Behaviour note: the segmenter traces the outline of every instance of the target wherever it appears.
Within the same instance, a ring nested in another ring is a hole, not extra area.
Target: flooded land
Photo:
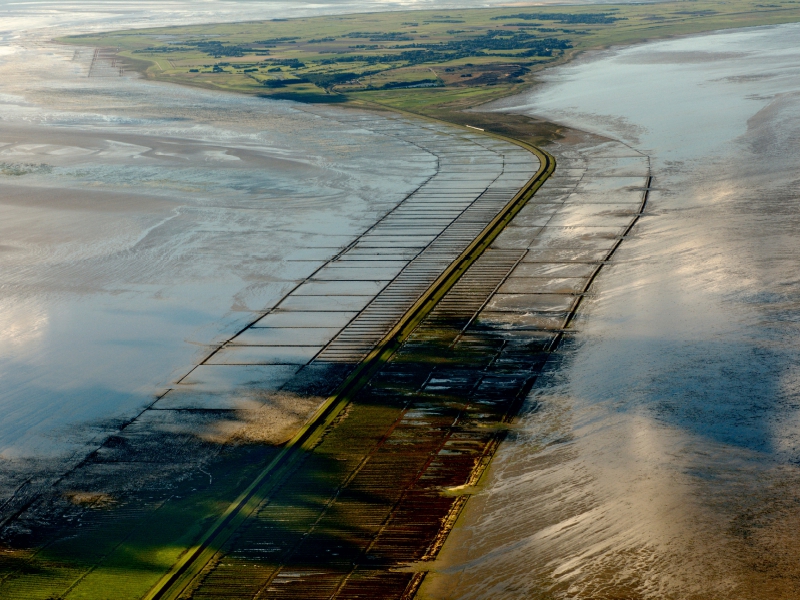
[[[503,121],[536,124],[559,168],[534,195],[550,158],[504,139],[411,115],[366,109],[370,90],[351,81],[354,105],[308,104],[171,84],[117,68],[113,52],[99,59],[94,47],[54,43],[53,38],[113,30],[393,10],[497,7],[500,2],[273,2],[18,4],[0,0],[0,563],[0,597],[15,598],[130,598],[150,597],[445,598],[717,599],[796,598],[800,592],[800,556],[796,544],[800,451],[798,138],[800,134],[800,26],[792,24],[723,31],[598,51],[535,75],[542,85],[457,117],[500,131]],[[379,102],[446,117],[431,89],[401,93],[389,86]],[[465,57],[441,87],[460,99],[459,79],[479,72]],[[518,204],[497,238],[485,228]],[[357,387],[347,376],[375,359]],[[460,20],[442,12],[440,30]],[[373,359],[391,341],[398,352]],[[301,427],[317,409],[316,430]]]

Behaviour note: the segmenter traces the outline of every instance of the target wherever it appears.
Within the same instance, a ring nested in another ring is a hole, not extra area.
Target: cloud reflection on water
[[[800,97],[800,25],[786,25],[689,37],[599,53],[549,73],[542,88],[505,102],[505,106],[627,141],[652,156],[655,186],[644,218],[597,281],[556,368],[536,386],[518,429],[500,451],[485,490],[469,502],[464,526],[443,556],[442,598],[796,598],[800,590],[800,555],[795,538],[800,516],[800,388],[796,369],[800,361],[800,243],[799,177]]]

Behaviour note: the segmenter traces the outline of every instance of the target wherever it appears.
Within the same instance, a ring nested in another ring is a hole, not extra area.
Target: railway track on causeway
[[[542,196],[528,203],[555,167],[552,157],[540,153],[542,167],[535,177],[481,233],[328,400],[313,421],[270,466],[259,481],[260,491],[248,490],[197,546],[160,583],[147,598],[394,599],[412,598],[419,591],[436,556],[530,390],[562,338],[594,279],[635,225],[644,210],[652,180],[647,156],[597,157],[600,168],[566,169],[564,177],[551,177]],[[627,183],[609,197],[608,187]],[[238,522],[227,525],[239,507]],[[578,198],[572,206],[564,198]]]
[[[514,197],[483,229],[467,247],[436,279],[320,407],[312,419],[297,433],[201,538],[145,596],[147,600],[177,599],[189,595],[205,598],[203,587],[215,587],[207,579],[212,578],[226,553],[230,553],[242,528],[251,520],[259,521],[258,512],[268,506],[288,480],[308,458],[352,402],[442,300],[459,282],[467,271],[479,261],[497,237],[555,170],[555,159],[547,153],[529,146],[524,147],[538,157],[540,164],[539,170]],[[470,279],[466,293],[480,300],[478,307],[472,307],[473,314],[500,282],[492,280],[492,274],[508,272],[509,257],[495,254],[489,262],[474,272],[481,274],[480,281]],[[258,595],[279,577],[283,564],[273,565],[274,574],[265,581],[249,586],[237,593],[235,581],[213,592],[211,596],[231,598]],[[376,448],[372,448],[359,462],[358,468],[346,478],[351,484],[357,475],[364,472],[365,459],[374,458]],[[330,498],[324,499],[325,492],[317,492],[323,505],[331,505]],[[337,485],[332,497],[338,499],[344,486]],[[411,588],[415,587],[420,576],[411,576]],[[498,260],[502,266],[499,270],[492,267],[492,260]],[[306,540],[308,532],[303,532],[295,545]],[[387,582],[381,580],[378,585],[387,593]],[[225,573],[223,577],[237,579],[237,574]],[[298,547],[286,556],[296,557]],[[402,584],[404,594],[410,584],[406,582]],[[515,264],[519,258],[515,255],[510,264]],[[437,529],[433,537],[441,536]],[[487,280],[493,282],[485,289]],[[396,423],[390,429],[396,430]]]
[[[648,157],[620,143],[607,140],[555,144],[552,155],[474,131],[455,135],[451,127],[435,123],[418,126],[352,113],[353,126],[383,127],[388,136],[396,132],[436,157],[437,171],[355,240],[326,250],[328,258],[312,261],[287,295],[209,353],[173,386],[43,494],[18,510],[4,527],[0,566],[0,598],[33,600],[83,598],[178,599],[402,599],[425,593],[434,561],[513,420],[561,340],[570,335],[573,318],[597,276],[643,214],[652,182]],[[317,408],[285,445],[266,437],[206,437],[220,426],[248,427],[248,418],[292,412],[304,417]]]

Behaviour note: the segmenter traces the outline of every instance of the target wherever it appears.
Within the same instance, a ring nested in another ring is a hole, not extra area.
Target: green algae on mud
[[[306,102],[336,102],[358,100],[445,119],[456,111],[520,92],[536,81],[537,70],[568,61],[582,51],[667,37],[741,27],[800,21],[800,6],[792,0],[777,0],[769,5],[746,0],[721,3],[704,0],[685,0],[652,4],[588,5],[435,11],[404,11],[146,29],[62,37],[64,43],[117,49],[121,62],[155,80]]]
[[[222,449],[219,460],[208,467],[208,473],[197,472],[178,463],[167,486],[151,481],[139,492],[126,488],[142,477],[139,473],[129,474],[128,481],[117,480],[110,501],[77,506],[73,496],[63,498],[60,520],[54,521],[48,530],[36,532],[45,539],[53,540],[32,552],[0,551],[0,583],[3,599],[46,600],[55,597],[141,599],[225,505],[247,484],[263,463],[276,453],[276,448],[257,444]],[[70,535],[64,537],[61,529],[70,528]]]

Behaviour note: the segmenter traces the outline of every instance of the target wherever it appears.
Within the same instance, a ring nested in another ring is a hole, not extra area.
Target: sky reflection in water
[[[91,11],[55,12],[51,7],[5,5],[16,13],[8,20],[34,29],[5,31],[0,47],[0,269],[3,273],[0,291],[0,379],[0,457],[6,460],[55,456],[79,460],[120,419],[130,418],[153,400],[157,392],[181,375],[217,341],[242,327],[367,227],[434,172],[436,157],[402,140],[337,122],[337,111],[156,84],[134,78],[86,78],[91,53],[48,43],[50,35],[111,23],[120,28],[154,14],[120,3],[101,18]],[[177,22],[184,13],[205,21],[212,16],[183,3],[159,8]]]
[[[646,215],[598,280],[554,369],[535,387],[519,427],[498,454],[486,490],[469,502],[465,523],[443,555],[444,587],[455,598],[796,598],[800,590],[800,554],[796,543],[800,449],[800,264],[798,186],[800,112],[800,25],[721,32],[599,53],[545,75],[543,88],[502,103],[507,109],[534,114],[624,141],[652,157],[655,183]]]

